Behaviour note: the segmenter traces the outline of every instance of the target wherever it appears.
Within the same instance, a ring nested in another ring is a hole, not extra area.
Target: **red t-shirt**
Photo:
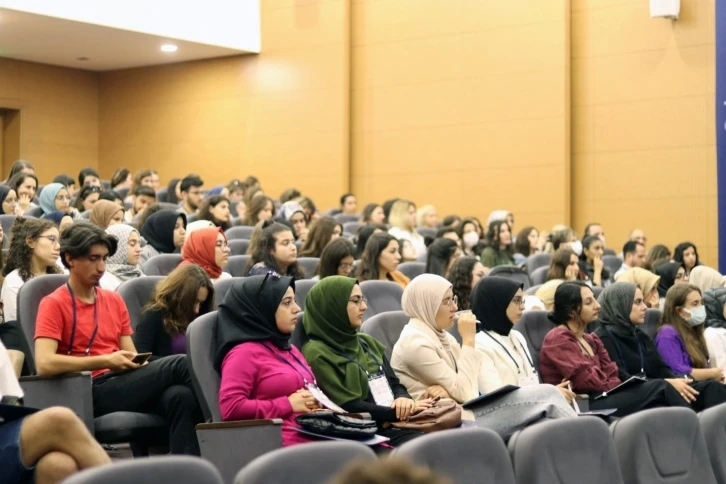
[[[119,350],[120,337],[133,334],[127,309],[123,300],[118,293],[96,287],[98,323],[98,331],[90,349],[89,356],[107,355]],[[35,338],[50,338],[59,342],[57,354],[67,355],[73,326],[73,309],[71,296],[65,284],[41,300],[36,323]],[[71,356],[84,357],[86,349],[95,329],[94,304],[75,299],[77,313],[75,334]],[[93,378],[111,370],[100,369],[92,372]]]

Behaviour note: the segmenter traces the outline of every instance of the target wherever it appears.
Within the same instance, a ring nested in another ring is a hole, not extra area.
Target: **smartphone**
[[[151,352],[147,352],[143,353],[138,353],[132,360],[132,362],[141,365],[148,361],[152,354]]]

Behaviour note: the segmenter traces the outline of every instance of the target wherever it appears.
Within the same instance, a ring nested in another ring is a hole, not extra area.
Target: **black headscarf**
[[[218,309],[218,318],[216,338],[217,351],[214,364],[218,372],[227,353],[237,345],[249,341],[267,341],[282,349],[290,349],[290,334],[284,334],[277,329],[275,314],[288,287],[295,289],[294,278],[287,276],[263,275],[244,278],[232,285]]]
[[[187,227],[186,214],[172,210],[166,209],[157,212],[149,216],[145,221],[141,230],[141,234],[147,242],[159,252],[163,254],[172,253],[176,250],[174,242],[174,229],[178,218],[181,217],[183,221],[184,227]]]
[[[0,214],[5,214],[5,213],[2,207],[2,203],[4,202],[8,195],[11,189],[9,186],[5,185],[0,185]]]
[[[679,268],[683,267],[682,263],[670,262],[659,265],[655,269],[655,274],[661,277],[657,289],[660,297],[665,297],[667,292],[675,283],[675,279]]]
[[[481,279],[474,288],[471,299],[471,309],[484,330],[491,330],[503,336],[508,336],[513,326],[506,313],[507,309],[518,290],[523,288],[523,285],[509,279],[495,276],[489,276]]]
[[[706,308],[707,315],[707,319],[705,323],[705,327],[726,328],[726,318],[724,318],[723,310],[726,303],[726,288],[723,287],[707,289],[703,295],[703,301]]]

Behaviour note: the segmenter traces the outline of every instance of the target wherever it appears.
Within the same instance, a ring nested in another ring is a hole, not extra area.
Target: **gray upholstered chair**
[[[361,332],[370,335],[386,346],[385,354],[390,361],[393,348],[398,340],[403,329],[410,319],[403,311],[388,311],[376,315],[366,320],[361,327]]]
[[[194,484],[223,484],[222,478],[218,470],[210,463],[200,458],[188,456],[162,456],[115,463],[111,465],[89,469],[76,474],[63,481],[64,484]]]
[[[181,254],[159,254],[148,259],[141,267],[143,273],[148,276],[166,276],[174,270],[182,262],[182,258]]]

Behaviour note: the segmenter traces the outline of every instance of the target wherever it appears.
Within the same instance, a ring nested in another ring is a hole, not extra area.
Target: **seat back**
[[[237,256],[230,256],[227,264],[223,270],[228,273],[235,277],[246,277],[246,269],[248,264],[251,257],[250,255],[239,255]]]
[[[595,297],[597,299],[603,291],[604,290],[603,287],[599,286],[594,286],[590,289],[592,289],[593,294]]]
[[[385,354],[390,361],[393,348],[399,338],[401,333],[408,322],[410,318],[402,311],[390,311],[378,314],[366,320],[362,325],[360,331],[373,337],[384,345],[386,349]]]
[[[128,280],[119,285],[117,291],[121,296],[125,303],[130,317],[131,327],[135,330],[140,321],[143,307],[148,303],[153,296],[158,283],[166,277],[162,276],[147,276],[145,277],[140,277]]]
[[[588,476],[587,482],[591,484],[622,484],[623,482],[614,447],[607,424],[602,420],[595,418],[554,419],[539,423],[514,434],[510,439],[508,445],[516,478],[518,484],[578,484],[583,482],[583,476]]]
[[[547,318],[547,311],[537,310],[533,310],[524,312],[521,318],[515,327],[525,338],[527,345],[533,360],[534,367],[539,370],[539,356],[544,339],[547,334],[554,326]]]
[[[644,324],[640,326],[640,329],[650,336],[652,340],[655,338],[658,329],[658,325],[662,315],[662,312],[658,309],[652,308],[646,309],[646,314]]]
[[[156,198],[157,202],[168,202],[168,189],[167,187],[163,187],[156,191]]]
[[[10,238],[12,226],[15,222],[16,216],[11,214],[2,214],[0,217],[0,226],[2,227],[4,235],[2,245],[3,248],[9,248],[10,242]]]
[[[223,480],[218,470],[209,462],[198,457],[186,456],[161,456],[117,462],[111,465],[92,468],[75,474],[63,481],[64,484],[105,484],[109,483],[120,484],[195,484],[199,483],[212,484],[222,484]]]
[[[523,290],[528,289],[532,284],[528,274],[525,270],[513,265],[503,265],[494,267],[486,276],[495,276],[509,279],[523,285]]]
[[[306,279],[314,278],[315,273],[320,261],[320,259],[316,257],[298,257],[297,262],[302,270],[304,274]]]
[[[410,279],[413,279],[419,275],[425,273],[426,268],[426,264],[423,262],[407,262],[399,265],[398,270],[405,275]]]
[[[67,282],[69,276],[62,274],[53,274],[36,277],[29,280],[21,287],[18,293],[17,312],[17,317],[22,329],[32,355],[34,356],[34,338],[36,322],[40,301],[45,297]]]
[[[549,267],[552,258],[552,254],[546,253],[541,253],[539,254],[534,254],[527,257],[525,265],[527,271],[531,278],[534,272],[534,271],[542,267]]]
[[[656,484],[715,484],[716,480],[711,465],[705,440],[700,428],[698,417],[690,408],[672,407],[646,410],[624,417],[612,424],[610,428],[616,452],[625,482]]]
[[[536,269],[531,273],[531,281],[533,285],[543,285],[546,281],[546,277],[550,266],[544,266]]]
[[[611,277],[619,270],[623,263],[621,259],[615,255],[603,255],[602,259],[604,265],[608,270],[611,276]]]
[[[237,239],[244,239],[249,240],[255,228],[251,226],[235,226],[226,230],[225,234],[228,240]]]
[[[174,210],[179,210],[180,206],[181,205],[177,204],[166,202],[158,202],[158,203],[163,209]]]
[[[334,215],[333,217],[338,223],[343,224],[350,222],[355,222],[359,221],[360,217],[360,215],[339,213],[339,214]]]
[[[525,296],[531,295],[535,295],[536,291],[541,287],[542,287],[542,284],[538,284],[531,286],[531,287],[524,291]]]
[[[724,459],[722,453],[726,446],[726,404],[722,404],[705,410],[699,414],[699,419],[700,427],[704,437],[708,451],[712,469],[719,484],[726,484],[726,459]]]
[[[363,224],[360,222],[356,221],[353,221],[349,222],[343,223],[343,230],[345,234],[349,234],[353,235],[357,234],[357,232]]]
[[[245,278],[241,277],[231,277],[233,278],[220,279],[214,282],[214,301],[213,303],[215,311],[217,309],[224,299],[227,293],[233,284]]]
[[[309,340],[303,326],[303,322],[304,312],[300,311],[297,315],[297,323],[291,335],[290,342],[300,350],[301,350],[305,343]]]
[[[192,383],[204,417],[206,422],[221,422],[222,420],[218,397],[221,379],[220,375],[214,368],[214,357],[216,349],[216,341],[217,311],[213,311],[197,318],[191,322],[186,331],[186,341],[187,357]]]
[[[367,301],[368,308],[364,315],[364,321],[377,314],[388,311],[398,311],[402,310],[401,301],[403,293],[402,287],[396,283],[389,281],[372,280],[359,283],[364,297]]]
[[[318,281],[310,279],[304,279],[295,281],[295,299],[298,306],[304,311],[306,299],[307,295],[310,290]]]
[[[603,251],[605,256],[616,256],[617,258],[617,255],[614,249],[606,248],[604,248]],[[622,263],[622,258],[621,261]]]
[[[430,433],[405,443],[393,451],[393,456],[406,458],[412,462],[429,468],[449,478],[456,484],[481,483],[514,484],[515,480],[513,469],[504,443],[500,436],[492,430],[483,428],[468,428],[466,429],[453,429]]]
[[[234,484],[251,484],[322,483],[326,482],[350,462],[356,460],[365,460],[374,462],[376,457],[373,451],[367,446],[359,442],[347,441],[328,441],[311,443],[274,450],[255,459],[240,470],[235,479]]]
[[[437,229],[436,229],[428,227],[419,227],[415,229],[421,236],[425,238],[428,237],[432,239],[436,239]]]
[[[227,241],[230,249],[230,256],[245,255],[249,246],[250,241],[246,239],[231,239]]]
[[[148,276],[166,276],[170,273],[182,262],[182,258],[181,254],[159,254],[148,259],[141,267],[143,273]]]
[[[29,217],[38,218],[42,216],[43,215],[43,211],[41,207],[37,206],[29,209],[24,214],[25,217]]]

